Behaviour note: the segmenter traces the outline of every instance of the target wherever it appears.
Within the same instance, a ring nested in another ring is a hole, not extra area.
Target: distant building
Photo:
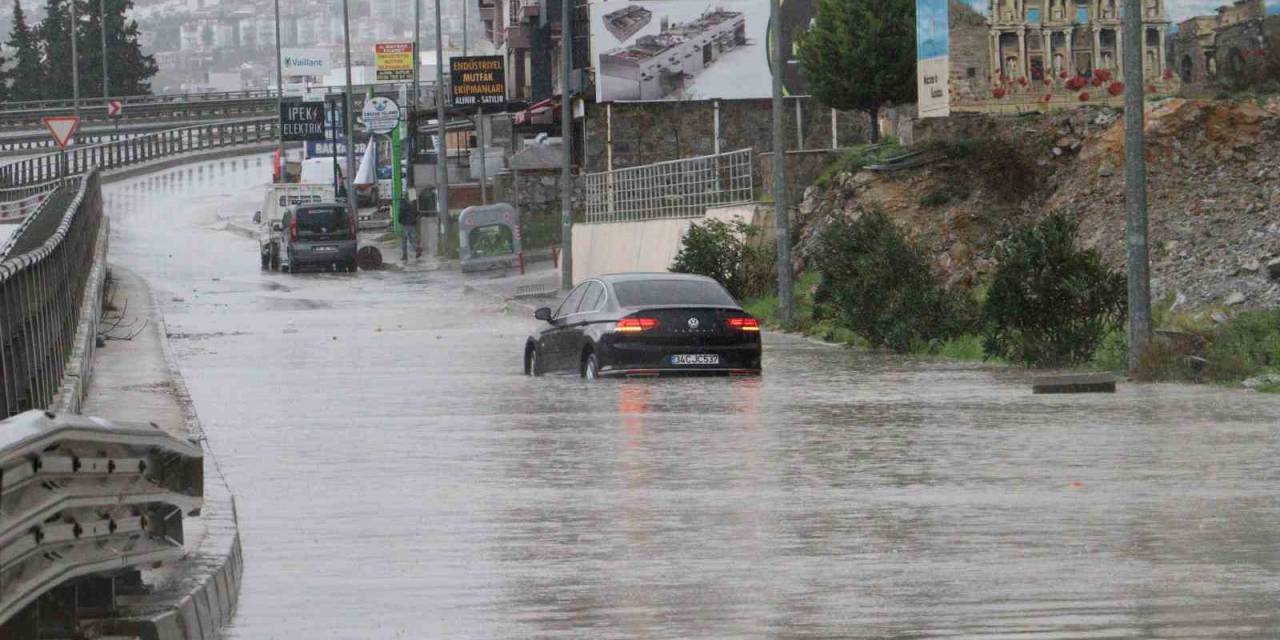
[[[1214,16],[1197,16],[1181,22],[1174,37],[1170,54],[1170,63],[1185,83],[1207,83],[1216,79],[1221,71],[1229,72],[1244,63],[1245,56],[1257,51],[1264,51],[1266,46],[1265,31],[1266,8],[1263,0],[1238,0],[1232,4],[1219,7]]]

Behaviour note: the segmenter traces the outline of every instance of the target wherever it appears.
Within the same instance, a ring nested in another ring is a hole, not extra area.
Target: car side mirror
[[[262,215],[261,211],[256,211],[253,217],[253,222],[256,224],[260,224],[261,222]]]
[[[552,319],[552,313],[550,307],[543,307],[535,310],[534,315],[535,319],[550,322]]]

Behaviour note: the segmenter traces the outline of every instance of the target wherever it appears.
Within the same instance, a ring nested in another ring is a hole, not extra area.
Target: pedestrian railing
[[[749,203],[754,199],[753,171],[751,149],[684,159],[584,175],[585,199],[585,223],[636,221],[665,218],[702,217],[709,206]]]
[[[72,147],[64,152],[51,153],[18,160],[0,167],[0,186],[9,188],[35,185],[62,177],[87,173],[94,168],[109,170],[150,162],[162,158],[185,153],[240,145],[272,142],[278,140],[278,118],[271,117],[224,122],[180,128],[138,135],[127,139],[90,145]]]
[[[203,459],[200,445],[168,434],[156,426],[144,424],[116,424],[97,418],[29,411],[0,422],[0,626],[4,624],[46,592],[72,579],[117,572],[181,558],[183,553],[182,516],[198,513],[203,503]]]
[[[38,208],[48,194],[58,186],[62,184],[58,179],[34,185],[14,188],[0,189],[0,224],[21,221],[32,212]],[[4,253],[0,251],[0,257]]]
[[[102,202],[97,172],[91,172],[83,177],[67,180],[49,193],[36,211],[23,222],[16,233],[0,249],[0,419],[27,410],[48,407],[57,394],[73,343],[80,317],[83,293],[90,274],[102,217]]]

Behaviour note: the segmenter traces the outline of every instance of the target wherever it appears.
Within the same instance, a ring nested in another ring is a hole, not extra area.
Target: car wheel
[[[531,346],[526,349],[525,366],[525,374],[531,376],[541,376],[543,372],[537,347]]]
[[[269,268],[274,271],[280,269],[279,249],[277,245],[272,244],[270,248],[270,254],[269,259],[270,263]]]
[[[585,379],[593,381],[599,379],[599,365],[597,356],[593,353],[589,353],[585,359],[582,370],[582,375]]]
[[[270,255],[269,251],[260,251],[260,256],[261,268],[265,270],[270,268]]]

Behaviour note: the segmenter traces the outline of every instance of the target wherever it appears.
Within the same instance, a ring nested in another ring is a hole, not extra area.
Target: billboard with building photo
[[[917,0],[918,83],[922,117],[937,116],[957,111],[1020,112],[1093,104],[1119,105],[1124,100],[1121,11],[1123,0]],[[1146,95],[1153,96],[1176,94],[1183,84],[1247,83],[1252,75],[1264,74],[1267,49],[1280,49],[1280,0],[1243,0],[1221,3],[1211,0],[1141,0],[1143,28],[1142,55]]]
[[[590,3],[591,43],[598,101],[679,100],[765,98],[771,95],[771,80],[766,48],[770,9],[767,0],[721,0],[710,4],[700,0],[597,0]]]

